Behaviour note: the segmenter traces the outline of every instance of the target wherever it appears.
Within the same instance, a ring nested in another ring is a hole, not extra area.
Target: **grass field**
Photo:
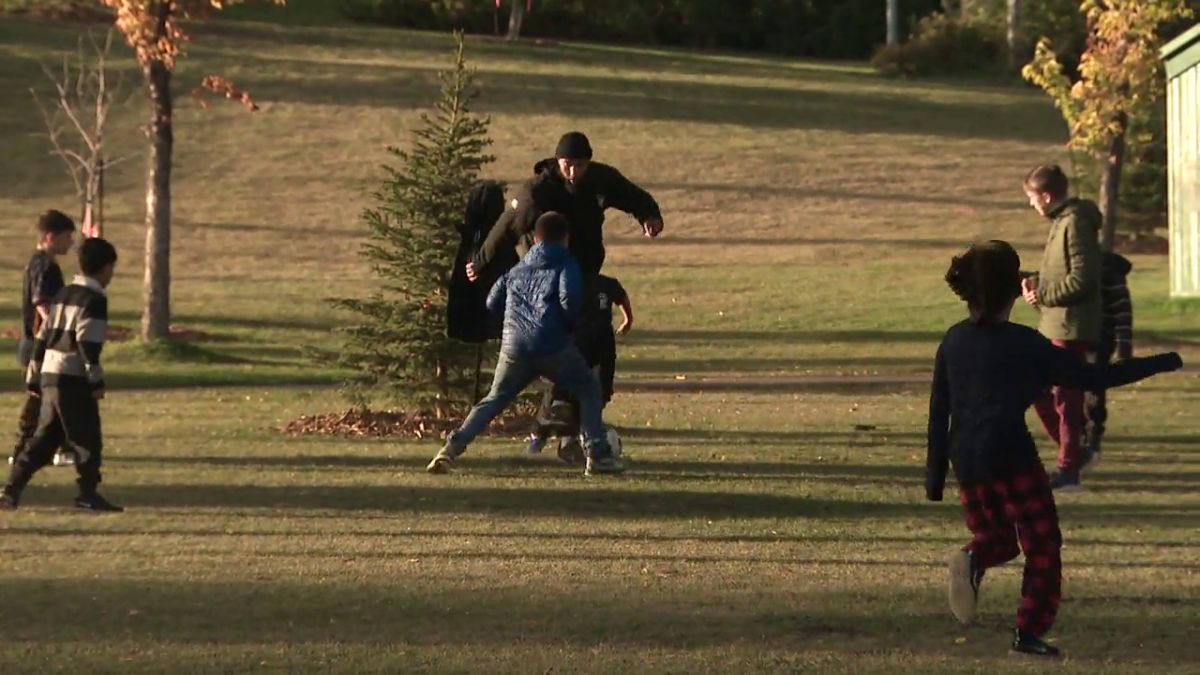
[[[908,83],[878,79],[865,65],[601,46],[468,41],[499,159],[488,175],[514,183],[571,127],[588,132],[598,155],[655,192],[667,218],[664,239],[645,242],[626,216],[610,216],[608,267],[632,293],[639,324],[621,347],[620,378],[660,381],[683,375],[762,380],[761,391],[619,393],[610,416],[623,430],[636,470],[620,481],[588,482],[550,462],[518,459],[512,443],[485,442],[448,481],[418,471],[436,445],[285,437],[276,428],[296,416],[345,406],[325,384],[340,374],[306,360],[305,346],[333,347],[332,328],[345,321],[321,299],[364,292],[371,277],[356,256],[363,230],[357,220],[389,144],[403,145],[450,54],[448,36],[331,25],[309,4],[294,26],[232,21],[203,25],[177,76],[174,322],[210,336],[200,344],[148,353],[132,344],[114,344],[107,357],[113,391],[105,405],[109,494],[132,509],[122,517],[89,519],[67,513],[70,473],[51,469],[28,491],[24,512],[1,519],[0,671],[634,671],[997,672],[1025,668],[1002,657],[1020,578],[1016,568],[988,576],[982,625],[964,630],[945,611],[943,558],[965,535],[956,506],[921,503],[925,391],[899,386],[770,387],[777,375],[926,374],[939,336],[962,311],[940,279],[950,256],[976,237],[1006,237],[1036,266],[1045,226],[1026,206],[1018,182],[1032,164],[1061,159],[1062,124],[1047,102],[1030,90],[959,82]],[[1109,455],[1086,493],[1063,498],[1067,595],[1057,630],[1072,672],[1188,672],[1200,659],[1193,639],[1198,603],[1197,377],[1181,373],[1117,394]],[[27,88],[43,81],[38,64],[73,46],[79,28],[0,19],[0,251],[0,322],[16,323],[17,281],[36,212],[73,203],[68,180],[47,150]],[[1166,258],[1136,255],[1132,279],[1140,349],[1177,346],[1192,360],[1200,353],[1199,307],[1166,299]],[[116,324],[135,328],[139,310],[143,163],[139,157],[110,173],[110,235],[124,255],[110,301]],[[191,104],[186,92],[210,71],[228,75],[260,99],[261,113]],[[134,95],[115,122],[116,146],[137,154],[145,102]],[[0,378],[15,393],[18,376],[5,358]]]

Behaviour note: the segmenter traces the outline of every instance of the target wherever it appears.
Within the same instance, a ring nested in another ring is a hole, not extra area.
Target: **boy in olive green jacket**
[[[1068,196],[1069,182],[1061,167],[1055,166],[1038,166],[1027,176],[1024,187],[1032,208],[1052,222],[1040,270],[1023,281],[1022,289],[1025,300],[1040,311],[1039,331],[1056,346],[1094,361],[1101,334],[1102,315],[1101,292],[1101,271],[1102,257],[1098,237],[1102,221],[1100,211],[1093,202]],[[1059,445],[1058,471],[1050,477],[1051,488],[1062,491],[1081,490],[1080,474],[1091,462],[1084,451],[1085,417],[1084,391],[1055,386],[1034,407],[1052,439]]]

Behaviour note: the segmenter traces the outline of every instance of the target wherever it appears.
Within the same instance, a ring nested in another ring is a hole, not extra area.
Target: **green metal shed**
[[[1167,72],[1169,217],[1170,265],[1170,292],[1172,297],[1200,297],[1200,24],[1164,46],[1162,53]]]

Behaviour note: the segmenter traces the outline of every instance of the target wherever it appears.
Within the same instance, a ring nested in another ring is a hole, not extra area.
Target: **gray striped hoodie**
[[[48,386],[86,385],[95,390],[104,389],[103,371],[100,362],[100,355],[107,331],[107,298],[104,288],[93,278],[77,275],[71,284],[62,289],[51,303],[46,321],[35,339],[33,356],[27,371],[26,384],[32,389]]]

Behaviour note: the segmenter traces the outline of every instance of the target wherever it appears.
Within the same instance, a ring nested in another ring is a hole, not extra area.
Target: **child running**
[[[1024,417],[1027,410],[1049,385],[1058,385],[1090,390],[1119,386],[1183,367],[1176,353],[1129,359],[1108,367],[1087,364],[1079,355],[1056,347],[1035,330],[1008,321],[1015,299],[1021,296],[1020,260],[1012,246],[1000,240],[977,244],[953,260],[945,277],[952,290],[967,303],[970,318],[948,329],[937,351],[930,407],[926,485],[927,499],[941,502],[948,464],[953,463],[967,525],[974,539],[950,558],[949,602],[952,612],[963,624],[973,620],[981,582],[987,569],[1005,564],[1023,551],[1025,560],[1022,594],[1011,652],[1042,657],[1057,657],[1060,651],[1042,640],[1053,624],[1059,604],[1061,581],[1061,537],[1054,497]]]

